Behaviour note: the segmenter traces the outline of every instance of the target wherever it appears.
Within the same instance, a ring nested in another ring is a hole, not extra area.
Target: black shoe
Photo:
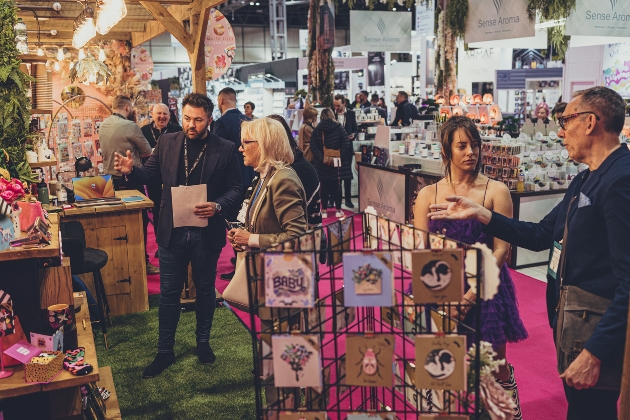
[[[354,206],[352,202],[348,200],[345,202],[345,206],[349,208],[354,208]]]
[[[222,274],[221,273],[220,278],[224,280],[231,280],[233,277],[235,273],[235,271],[233,271],[228,273]]]
[[[200,363],[206,365],[211,364],[215,362],[216,358],[208,342],[197,342],[197,355]]]
[[[236,263],[236,257],[232,257],[230,260],[230,263],[233,265],[237,264]]]
[[[173,352],[168,353],[158,353],[155,358],[153,362],[145,369],[142,375],[142,378],[146,379],[155,377],[162,373],[166,368],[174,363],[176,359]]]

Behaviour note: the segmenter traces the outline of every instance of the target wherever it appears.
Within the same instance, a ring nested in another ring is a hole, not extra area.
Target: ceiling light
[[[37,51],[37,55],[40,56],[44,56],[44,52],[41,46],[42,45],[38,45]]]
[[[127,15],[127,9],[124,0],[97,0],[98,9],[98,13],[96,21],[96,29],[100,34],[105,35],[119,22]]]
[[[99,48],[99,54],[98,58],[99,60],[104,62],[106,60],[106,56],[105,51],[102,45]]]
[[[55,71],[59,72],[61,68],[60,65],[59,61],[55,61],[54,68]]]
[[[256,1],[255,5],[258,6],[261,4],[257,2]]]
[[[250,6],[254,6],[255,3],[254,2],[250,2]]]
[[[85,58],[86,56],[85,52],[83,48],[80,48],[78,52],[78,59],[81,60]]]
[[[56,57],[58,61],[63,61],[65,57],[63,51],[63,47],[59,46],[58,48],[57,55]]]
[[[74,31],[72,43],[73,47],[79,49],[81,48],[96,36],[96,30],[94,22],[94,10],[88,6],[86,1],[85,8],[78,17],[74,20]]]

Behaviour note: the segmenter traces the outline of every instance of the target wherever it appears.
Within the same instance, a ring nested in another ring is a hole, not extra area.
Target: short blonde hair
[[[258,142],[260,153],[260,158],[258,166],[255,170],[259,172],[263,171],[267,165],[279,169],[285,168],[294,162],[294,157],[293,152],[286,138],[287,134],[282,124],[275,120],[266,117],[250,121],[244,121],[241,125],[241,140],[254,140]]]
[[[304,122],[312,122],[314,118],[318,115],[318,110],[313,107],[307,107],[303,112],[303,118]]]

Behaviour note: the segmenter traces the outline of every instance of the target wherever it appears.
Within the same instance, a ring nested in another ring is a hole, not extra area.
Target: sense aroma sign
[[[411,47],[411,36],[412,16],[411,12],[386,12],[360,11],[350,10],[350,16],[351,38],[351,51],[358,52],[410,51]]]
[[[515,38],[531,37],[535,36],[535,24],[529,20],[527,13],[527,0],[477,0],[475,7],[469,8],[469,15],[467,19],[467,24],[465,36],[465,42],[479,42]]]
[[[596,1],[576,0],[576,6],[566,20],[566,35],[594,36],[604,36],[627,37],[630,30],[630,2],[624,0]]]

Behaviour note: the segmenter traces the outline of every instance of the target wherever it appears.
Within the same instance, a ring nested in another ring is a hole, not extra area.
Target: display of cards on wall
[[[326,412],[281,412],[278,420],[327,420],[328,418]]]
[[[267,253],[264,258],[265,270],[265,306],[270,307],[293,308],[309,308],[314,306],[314,287],[313,264],[314,258],[313,254],[283,253]]]
[[[325,410],[328,405],[330,393],[330,375],[331,369],[329,365],[328,367],[324,368],[322,372],[323,376],[323,381],[324,385],[321,387],[314,387],[306,389],[306,405],[312,409],[317,410]]]
[[[344,287],[345,306],[351,307],[370,306],[391,306],[395,304],[394,299],[393,270],[392,267],[392,255],[388,252],[376,252],[368,254],[360,253],[343,253]]]
[[[378,216],[378,235],[385,247],[390,240],[390,226],[393,225],[395,226],[395,223],[390,221],[391,220],[383,218]]]
[[[384,412],[380,413],[374,412],[369,413],[362,413],[348,414],[347,420],[396,420],[396,416],[395,413],[389,412]]]
[[[458,302],[462,301],[463,297],[463,266],[464,250],[461,249],[436,251],[434,250],[424,250],[414,251],[412,257],[412,283],[414,303],[435,303]]]
[[[415,384],[418,389],[466,390],[466,367],[465,352],[466,354],[465,336],[451,335],[445,335],[440,337],[436,336],[416,336],[415,344],[416,346],[416,359]]]
[[[272,337],[274,384],[277,387],[322,387],[320,349],[318,336],[314,335],[278,335]]]
[[[326,315],[326,307],[319,302],[316,302],[314,307],[307,310],[306,319],[307,324],[306,331],[309,332],[324,332],[325,330],[324,326],[327,320]]]
[[[414,228],[410,226],[402,225],[400,230],[401,234],[401,244],[403,249],[407,250],[424,249],[424,245],[423,232]],[[411,270],[412,266],[412,262],[411,251],[403,251],[403,266],[405,270]]]
[[[435,250],[440,250],[444,248],[445,237],[441,235],[430,233],[429,235],[429,239],[430,249]]]
[[[336,309],[336,324],[335,331],[341,331],[345,329],[355,321],[356,317],[356,307],[345,307],[344,289],[340,289],[335,293]]]
[[[376,386],[391,387],[394,383],[393,367],[394,359],[393,360],[395,343],[393,335],[385,334],[379,334],[375,335],[348,335],[346,341],[346,379],[345,383],[348,385],[367,386]]]

